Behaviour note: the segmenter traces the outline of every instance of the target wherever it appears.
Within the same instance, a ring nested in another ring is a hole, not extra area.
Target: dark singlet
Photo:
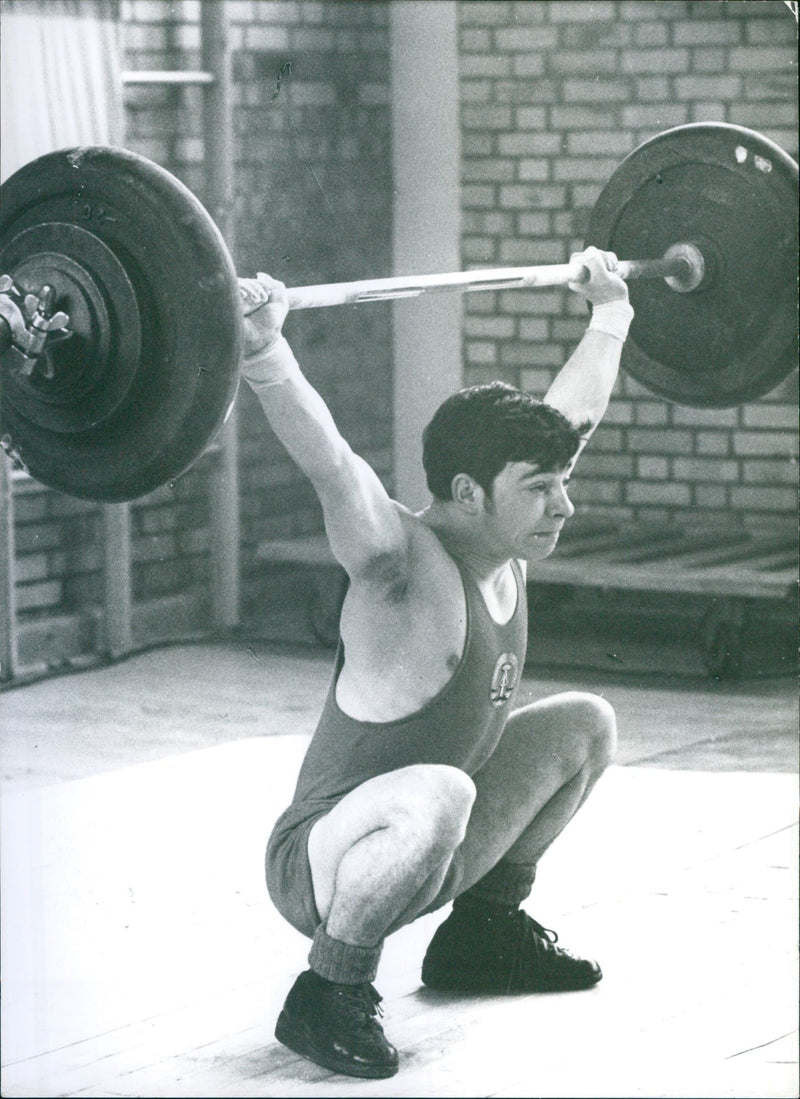
[[[305,857],[307,834],[314,822],[351,791],[369,779],[412,764],[448,764],[473,775],[488,760],[497,745],[514,703],[525,656],[527,637],[527,606],[524,580],[518,562],[512,562],[517,591],[516,608],[508,624],[495,623],[473,576],[457,562],[465,592],[467,619],[463,656],[452,677],[437,695],[412,715],[385,723],[359,721],[345,714],[337,704],[334,690],[344,662],[344,650],[340,641],[332,682],[316,729],[301,768],[292,802],[276,823],[267,849],[267,880],[274,903],[289,921],[307,935],[310,922],[307,897],[298,915],[296,903],[286,893],[309,891],[310,873],[297,862]]]

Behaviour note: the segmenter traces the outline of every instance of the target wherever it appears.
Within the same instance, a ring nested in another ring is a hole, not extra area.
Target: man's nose
[[[567,494],[566,489],[562,488],[555,490],[551,497],[550,512],[554,516],[566,519],[570,517],[574,514],[574,507]]]

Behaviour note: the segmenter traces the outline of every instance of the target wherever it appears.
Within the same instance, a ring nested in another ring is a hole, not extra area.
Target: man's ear
[[[477,511],[483,500],[484,493],[482,487],[469,475],[465,473],[457,473],[451,483],[452,500],[459,506],[471,513]]]

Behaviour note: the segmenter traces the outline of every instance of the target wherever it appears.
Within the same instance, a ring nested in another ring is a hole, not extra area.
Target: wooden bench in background
[[[749,607],[755,600],[792,606],[798,591],[798,539],[790,525],[761,537],[744,530],[709,526],[699,529],[660,524],[618,524],[583,521],[567,526],[554,556],[529,568],[529,588],[547,585],[709,597],[709,609],[704,622],[702,644],[705,663],[711,674],[735,674]],[[345,574],[334,558],[323,534],[261,542],[257,555],[264,564],[301,567],[309,571],[308,615],[319,639],[329,644],[335,639],[339,613],[347,585]]]

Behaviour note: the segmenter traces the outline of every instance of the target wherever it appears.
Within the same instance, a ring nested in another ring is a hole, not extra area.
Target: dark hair
[[[442,500],[452,499],[452,479],[459,473],[467,473],[490,495],[493,480],[507,463],[523,461],[537,465],[544,473],[565,468],[579,449],[582,433],[588,429],[589,423],[576,428],[559,411],[504,382],[496,381],[460,390],[444,401],[423,432],[423,464],[431,494]]]

